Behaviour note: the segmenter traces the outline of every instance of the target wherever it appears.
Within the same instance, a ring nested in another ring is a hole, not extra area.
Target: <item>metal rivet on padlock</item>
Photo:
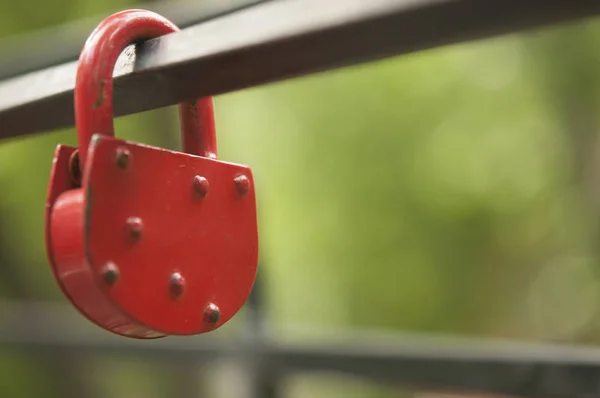
[[[143,224],[142,220],[138,217],[131,217],[126,220],[126,222],[130,236],[135,239],[139,239],[141,237],[143,228]]]
[[[110,262],[106,264],[105,264],[102,270],[102,277],[104,281],[107,285],[111,285],[115,284],[119,277],[119,270],[115,263]]]
[[[174,297],[178,297],[182,295],[185,287],[185,280],[182,275],[178,272],[174,272],[176,273],[171,274],[170,281],[170,289],[171,293]]]
[[[250,182],[248,178],[244,175],[239,175],[234,178],[234,183],[237,191],[240,196],[244,196],[249,191],[250,187]]]
[[[202,197],[204,197],[208,194],[209,184],[208,180],[202,176],[196,175],[194,178],[193,183],[194,189],[196,193]]]
[[[218,323],[221,317],[221,315],[220,310],[218,306],[212,303],[210,303],[207,307],[204,314],[206,322],[210,324],[214,324]]]
[[[112,74],[115,63],[122,50],[131,43],[163,35],[178,30],[171,22],[151,11],[129,10],[114,15],[101,22],[88,39],[79,58],[75,90],[75,117],[79,148],[58,145],[52,165],[46,208],[46,247],[53,273],[64,294],[83,315],[102,328],[127,337],[148,339],[172,335],[191,335],[211,331],[227,322],[244,304],[254,283],[258,259],[258,239],[255,195],[251,170],[245,166],[217,160],[216,141],[212,99],[208,97],[180,104],[183,152],[176,152],[114,138],[112,98]],[[232,195],[232,181],[238,195]],[[190,196],[190,183],[194,193]]]
[[[130,151],[126,148],[125,147],[121,147],[116,149],[116,162],[119,168],[124,169],[125,169],[129,166],[131,155]]]

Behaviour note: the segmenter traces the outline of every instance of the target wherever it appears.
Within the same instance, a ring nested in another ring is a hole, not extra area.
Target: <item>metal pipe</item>
[[[136,50],[132,47],[125,51],[115,70],[115,116],[140,112],[175,104],[185,99],[220,94],[281,80],[462,41],[482,38],[531,27],[600,14],[600,3],[596,0],[574,0],[550,2],[546,0],[355,0],[336,1],[307,0],[282,0],[267,2],[193,26],[180,32],[146,42]],[[73,89],[76,63],[72,62],[0,82],[0,139],[73,126]]]

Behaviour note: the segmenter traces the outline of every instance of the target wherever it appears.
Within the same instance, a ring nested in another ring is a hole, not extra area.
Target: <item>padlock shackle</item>
[[[93,135],[98,134],[114,136],[113,107],[113,73],[116,62],[121,53],[128,45],[178,31],[180,29],[167,19],[153,12],[139,9],[132,9],[116,13],[102,21],[88,38],[82,50],[77,67],[74,104],[75,108],[75,118],[79,148],[79,155],[81,170],[85,167],[88,147]],[[183,151],[195,155],[211,158],[217,158],[216,137],[212,97],[205,97],[184,102],[179,105],[179,112],[181,120]]]

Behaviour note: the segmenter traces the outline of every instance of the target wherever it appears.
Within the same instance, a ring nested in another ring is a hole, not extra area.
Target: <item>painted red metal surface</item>
[[[213,330],[228,321],[244,304],[254,283],[258,259],[258,236],[254,181],[249,167],[217,160],[216,142],[212,98],[205,98],[180,104],[184,154],[114,138],[112,107],[112,71],[118,55],[130,43],[162,35],[178,29],[158,14],[142,10],[128,10],[113,15],[101,23],[86,42],[79,61],[75,93],[75,109],[79,149],[58,145],[53,162],[46,208],[46,246],[53,273],[64,294],[82,314],[102,328],[127,337],[148,339],[172,335],[193,335]]]

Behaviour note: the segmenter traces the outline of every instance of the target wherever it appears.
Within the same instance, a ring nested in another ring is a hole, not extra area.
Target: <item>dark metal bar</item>
[[[454,43],[599,14],[600,0],[549,1],[545,0],[351,0],[340,1],[304,0],[279,0],[265,3],[191,27],[182,32],[166,36],[141,45],[137,54],[131,47],[116,70],[115,95],[115,111],[117,116],[149,110],[174,104],[182,100],[200,96],[216,95],[258,85],[344,66]],[[70,63],[0,82],[0,138],[19,136],[73,125],[72,95],[76,63]]]
[[[88,36],[98,23],[108,15],[103,15],[75,21],[56,27],[48,28],[15,37],[8,37],[0,40],[0,53],[2,57],[0,61],[0,79],[5,79],[72,61],[76,61],[83,45]],[[172,21],[182,29],[196,24],[241,10],[270,0],[205,0],[201,1],[193,0],[177,1],[165,0],[161,2],[142,3],[138,7],[159,13]]]
[[[369,340],[331,347],[323,346],[309,348],[283,347],[268,353],[274,367],[297,372],[321,370],[346,373],[381,382],[410,385],[418,389],[453,390],[464,392],[531,397],[566,397],[597,396],[600,392],[600,358],[596,348],[593,358],[578,351],[549,346],[532,349],[525,346],[521,348],[499,345],[489,342],[487,347],[478,348],[469,344],[457,347],[449,347],[433,339],[429,341],[406,339],[399,344],[373,349]]]
[[[243,334],[242,336],[245,340],[245,344],[255,344],[262,346],[268,343],[267,335],[268,323],[265,314],[266,293],[264,288],[265,278],[265,272],[259,272],[249,298],[244,306],[245,314],[245,320]],[[279,396],[279,389],[280,379],[278,373],[261,361],[261,354],[254,351],[243,358],[238,358],[241,364],[244,372],[252,377],[245,378],[249,384],[247,394],[247,398],[275,398]],[[259,271],[263,268],[262,264],[259,264]]]
[[[126,340],[98,330],[76,315],[73,309],[60,306],[18,305],[0,306],[0,349],[4,346],[17,347],[34,355],[44,352],[60,352],[73,349],[80,354],[145,357],[151,359],[191,363],[223,356],[235,359],[253,358],[255,364],[276,375],[292,372],[334,371],[394,384],[404,383],[419,388],[470,391],[536,397],[594,397],[600,395],[600,349],[596,347],[582,347],[469,339],[450,337],[397,334],[351,333],[333,332],[328,335],[322,334],[318,343],[305,343],[316,341],[314,333],[304,342],[293,341],[290,336],[302,335],[297,328],[276,328],[272,325],[266,339],[260,343],[246,339],[226,338],[224,330],[199,337],[173,338],[149,342]],[[274,339],[273,336],[286,336],[286,340]]]

